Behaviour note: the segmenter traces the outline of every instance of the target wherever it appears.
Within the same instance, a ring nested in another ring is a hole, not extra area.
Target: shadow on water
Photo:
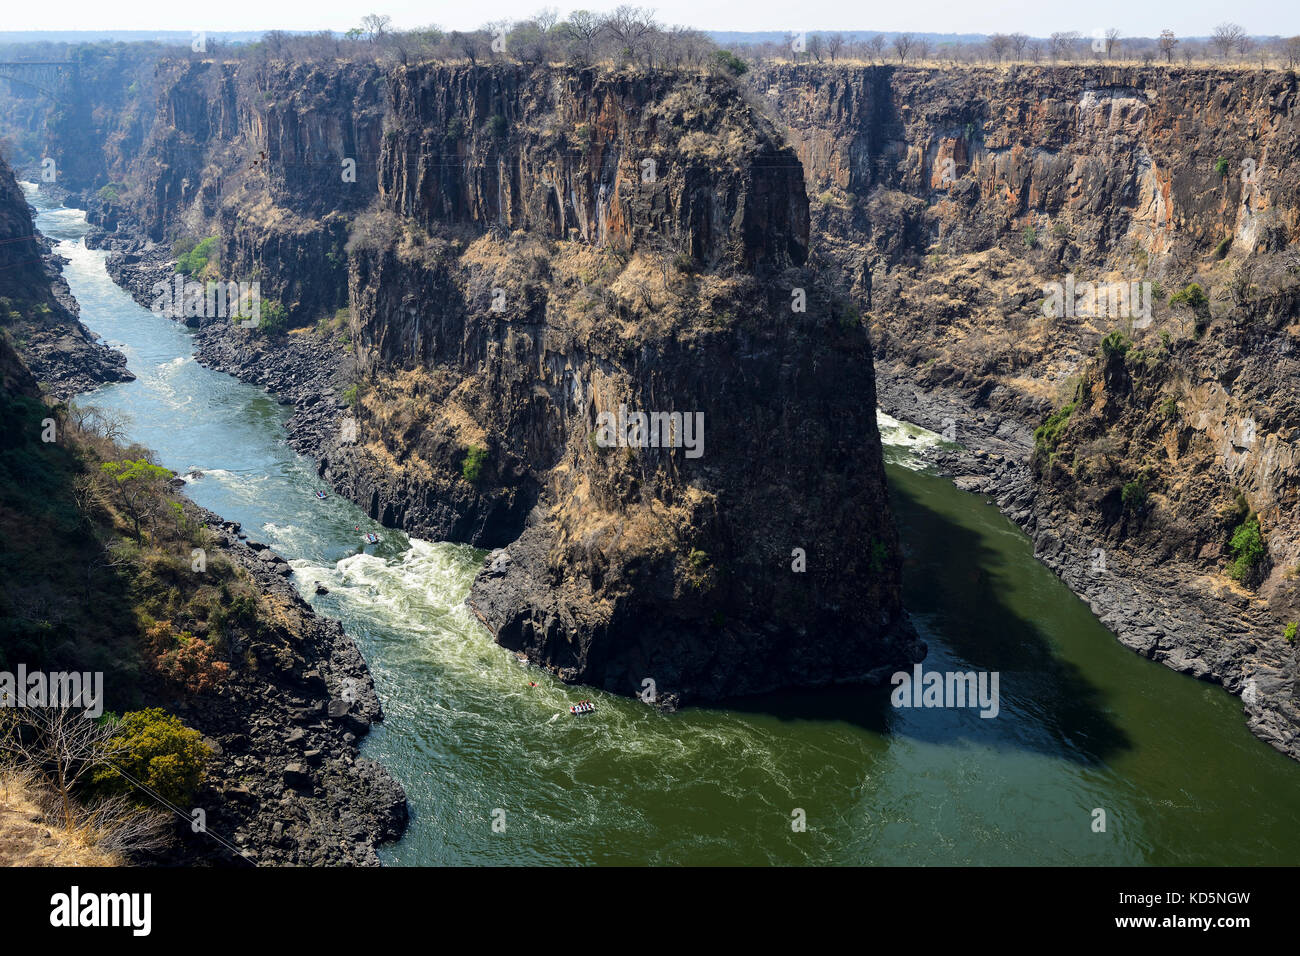
[[[1107,631],[1053,573],[1034,559],[1029,541],[1012,523],[989,506],[980,527],[971,519],[967,501],[950,511],[934,505],[925,488],[934,486],[949,501],[970,494],[956,490],[946,479],[891,469],[890,496],[904,548],[904,600],[922,634],[931,644],[930,659],[946,655],[957,668],[1000,672],[1003,705],[1031,719],[1004,722],[1009,729],[1036,729],[1034,739],[1021,739],[1017,745],[1058,753],[1080,763],[1101,763],[1132,747],[1132,741],[1114,718],[1101,688],[1061,654],[1045,625],[1055,631],[1084,628],[1095,630],[1098,638],[1111,639]],[[1001,727],[1004,721],[983,721]]]
[[[981,720],[977,708],[894,708],[890,701],[891,686],[848,685],[727,700],[726,709],[767,715],[789,721],[845,722],[882,735],[902,736],[934,744],[956,744],[964,741],[999,750],[1024,750],[1067,759],[1082,765],[1101,765],[1134,745],[1107,707],[1103,691],[1060,655],[1043,624],[1055,629],[1093,626],[1105,637],[1104,629],[1051,572],[1034,561],[1028,541],[1008,520],[994,513],[978,522],[955,520],[970,514],[969,499],[950,511],[936,505],[924,482],[941,482],[952,495],[965,495],[943,479],[891,469],[891,499],[904,548],[904,598],[917,630],[930,646],[923,671],[999,672],[999,717]],[[1049,591],[1046,620],[1032,619],[1040,608],[1025,591]]]

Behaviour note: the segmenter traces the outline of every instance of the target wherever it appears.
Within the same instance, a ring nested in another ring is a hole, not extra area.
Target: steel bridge
[[[77,64],[71,61],[29,61],[0,61],[0,79],[15,84],[20,84],[37,90],[56,99],[66,83],[77,74]]]

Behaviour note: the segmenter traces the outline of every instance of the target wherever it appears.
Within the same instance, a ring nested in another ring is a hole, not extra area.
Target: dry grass
[[[124,861],[116,854],[103,851],[96,846],[101,835],[92,828],[67,829],[60,825],[48,822],[47,798],[26,774],[10,769],[0,769],[0,866],[12,867],[33,866],[60,866],[93,867],[120,866]]]

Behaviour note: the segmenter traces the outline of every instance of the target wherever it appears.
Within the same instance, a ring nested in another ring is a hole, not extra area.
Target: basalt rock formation
[[[629,694],[652,689],[664,704],[877,675],[920,653],[899,605],[897,541],[888,514],[872,404],[871,350],[861,328],[807,266],[807,213],[799,166],[727,81],[702,76],[604,77],[592,71],[460,70],[433,67],[398,70],[389,80],[393,118],[380,161],[380,208],[354,230],[351,249],[352,336],[361,368],[351,434],[324,458],[324,474],[383,520],[425,534],[499,548],[475,583],[469,602],[498,640],[566,678]],[[674,413],[679,446],[690,420],[703,422],[700,447],[639,447],[600,431],[603,414]]]

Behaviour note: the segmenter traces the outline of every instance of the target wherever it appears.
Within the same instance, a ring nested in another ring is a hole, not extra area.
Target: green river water
[[[261,390],[195,363],[189,331],[138,306],[106,276],[103,252],[85,249],[82,213],[54,207],[27,186],[41,229],[71,261],[64,272],[89,327],[127,355],[137,381],[105,387],[82,401],[128,415],[130,433],[170,468],[205,472],[187,488],[191,497],[267,542],[293,563],[296,582],[320,612],[341,619],[369,661],[387,716],[363,746],[403,783],[413,818],[404,840],[380,851],[390,864],[1292,864],[1300,847],[1300,768],[1248,733],[1238,699],[1126,651],[1051,572],[1034,561],[1028,539],[985,501],[921,470],[908,449],[937,436],[882,416],[891,493],[906,552],[906,602],[930,649],[926,670],[986,670],[1000,673],[1000,714],[984,720],[972,709],[894,709],[886,688],[848,687],[784,694],[662,716],[641,703],[555,682],[493,644],[463,603],[483,553],[466,546],[417,540],[378,526],[337,495],[318,502],[314,467],[284,444],[284,410]],[[357,554],[356,524],[383,534],[377,553]],[[566,713],[570,702],[596,698],[598,712],[576,720]],[[1096,808],[1106,811],[1106,832],[1092,830]],[[806,831],[791,827],[796,809],[806,814]],[[329,595],[310,595],[317,579],[330,587]]]

